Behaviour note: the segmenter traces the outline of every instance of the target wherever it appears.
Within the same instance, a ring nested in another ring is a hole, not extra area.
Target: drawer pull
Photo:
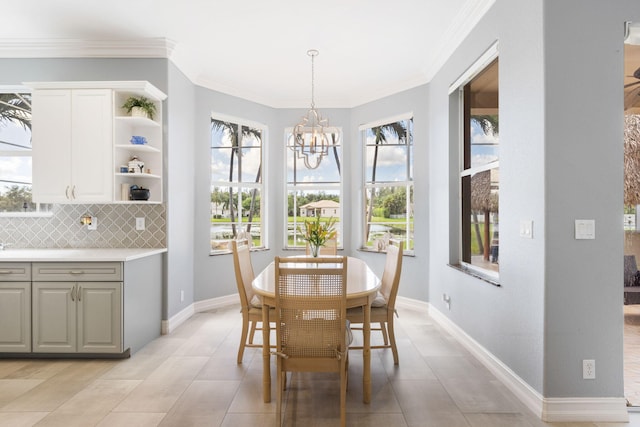
[[[71,270],[70,269],[69,274],[75,275],[84,274],[84,271],[82,270]]]
[[[13,272],[10,270],[0,270],[0,274],[10,274]]]

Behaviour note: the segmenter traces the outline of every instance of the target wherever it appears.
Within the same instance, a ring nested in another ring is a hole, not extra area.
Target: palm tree
[[[476,174],[471,181],[471,208],[474,221],[475,232],[479,250],[482,253],[485,260],[489,260],[490,240],[490,212],[497,212],[498,208],[498,200],[496,195],[491,193],[491,173],[489,169]],[[485,135],[498,135],[499,129],[499,121],[497,115],[473,115],[470,120],[479,125]],[[484,216],[484,240],[480,231],[477,216],[478,211],[482,212]]]
[[[372,184],[376,182],[376,173],[378,157],[378,150],[380,145],[387,143],[387,138],[392,136],[402,141],[409,142],[410,135],[408,135],[406,127],[402,121],[396,122],[374,127],[371,130],[375,137],[375,145],[373,162],[372,167],[372,173],[371,182]],[[366,236],[365,241],[368,241],[370,232],[370,225],[373,212],[375,193],[373,188],[370,195],[367,217]],[[410,119],[412,122],[413,118]]]
[[[235,158],[240,156],[238,125],[234,123],[212,119],[211,124],[211,129],[222,132],[226,132],[231,142],[231,152],[229,168],[229,182],[233,182],[233,176],[235,164]],[[233,199],[233,187],[229,185],[229,198],[230,202],[228,203],[233,236],[237,236],[237,232],[235,222],[236,206],[237,202]],[[241,130],[243,138],[248,137],[253,137],[261,142],[262,135],[260,130],[242,125]],[[247,228],[248,233],[250,230],[257,191],[253,189],[252,194],[251,209],[250,209]],[[261,163],[260,165],[255,180],[256,183],[260,181],[261,175]],[[238,176],[241,176],[241,170],[238,170]],[[240,167],[242,163],[238,162]]]
[[[0,123],[5,122],[14,122],[19,124],[26,129],[31,129],[31,94],[7,93],[4,94],[0,94]]]

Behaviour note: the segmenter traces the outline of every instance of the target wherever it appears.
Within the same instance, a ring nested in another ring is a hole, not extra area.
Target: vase
[[[131,116],[134,117],[140,117],[149,118],[149,116],[148,114],[143,108],[139,107],[132,107],[131,112]]]
[[[319,253],[319,250],[320,246],[318,245],[313,244],[309,243],[309,246],[312,257],[318,257]]]

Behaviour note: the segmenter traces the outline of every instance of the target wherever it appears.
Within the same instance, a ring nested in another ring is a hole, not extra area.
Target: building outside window
[[[390,238],[402,241],[407,252],[414,250],[413,175],[413,118],[411,113],[400,117],[362,126],[361,131],[364,148],[365,169],[364,192],[364,237],[361,248],[376,251],[385,251]]]
[[[464,83],[458,89],[461,102],[462,140],[460,180],[461,220],[460,264],[489,278],[497,280],[499,271],[499,185],[500,181],[499,166],[499,100],[498,58],[493,59],[481,67]]]
[[[211,137],[210,236],[212,254],[230,252],[229,241],[233,239],[249,238],[253,247],[265,247],[264,236],[265,213],[262,197],[264,193],[262,174],[264,140],[266,135],[266,126],[238,119],[227,118],[222,116],[211,116]]]
[[[32,156],[31,133],[31,93],[24,91],[0,91],[0,215],[12,216],[43,212],[48,212],[52,209],[50,204],[36,204],[32,202]]]
[[[338,247],[342,247],[342,182],[341,159],[342,152],[341,141],[341,129],[331,128],[334,133],[329,134],[330,146],[327,155],[322,158],[318,167],[312,170],[306,167],[303,157],[299,155],[296,149],[292,134],[292,129],[288,129],[285,134],[287,148],[286,153],[286,167],[287,175],[286,186],[287,202],[286,211],[286,233],[284,247],[292,249],[305,248],[306,242],[302,239],[300,231],[304,221],[319,214],[322,221],[336,220],[336,226]]]

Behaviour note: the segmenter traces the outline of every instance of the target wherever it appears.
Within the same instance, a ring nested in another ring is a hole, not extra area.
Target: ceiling
[[[315,103],[318,108],[352,107],[428,82],[446,59],[448,54],[460,43],[495,0],[326,0],[313,2],[294,0],[182,0],[112,0],[100,2],[83,0],[27,1],[4,2],[2,7],[3,23],[0,27],[0,57],[168,57],[195,84],[274,107],[308,107],[311,100],[311,60],[307,53],[310,48],[320,51],[315,60]]]

